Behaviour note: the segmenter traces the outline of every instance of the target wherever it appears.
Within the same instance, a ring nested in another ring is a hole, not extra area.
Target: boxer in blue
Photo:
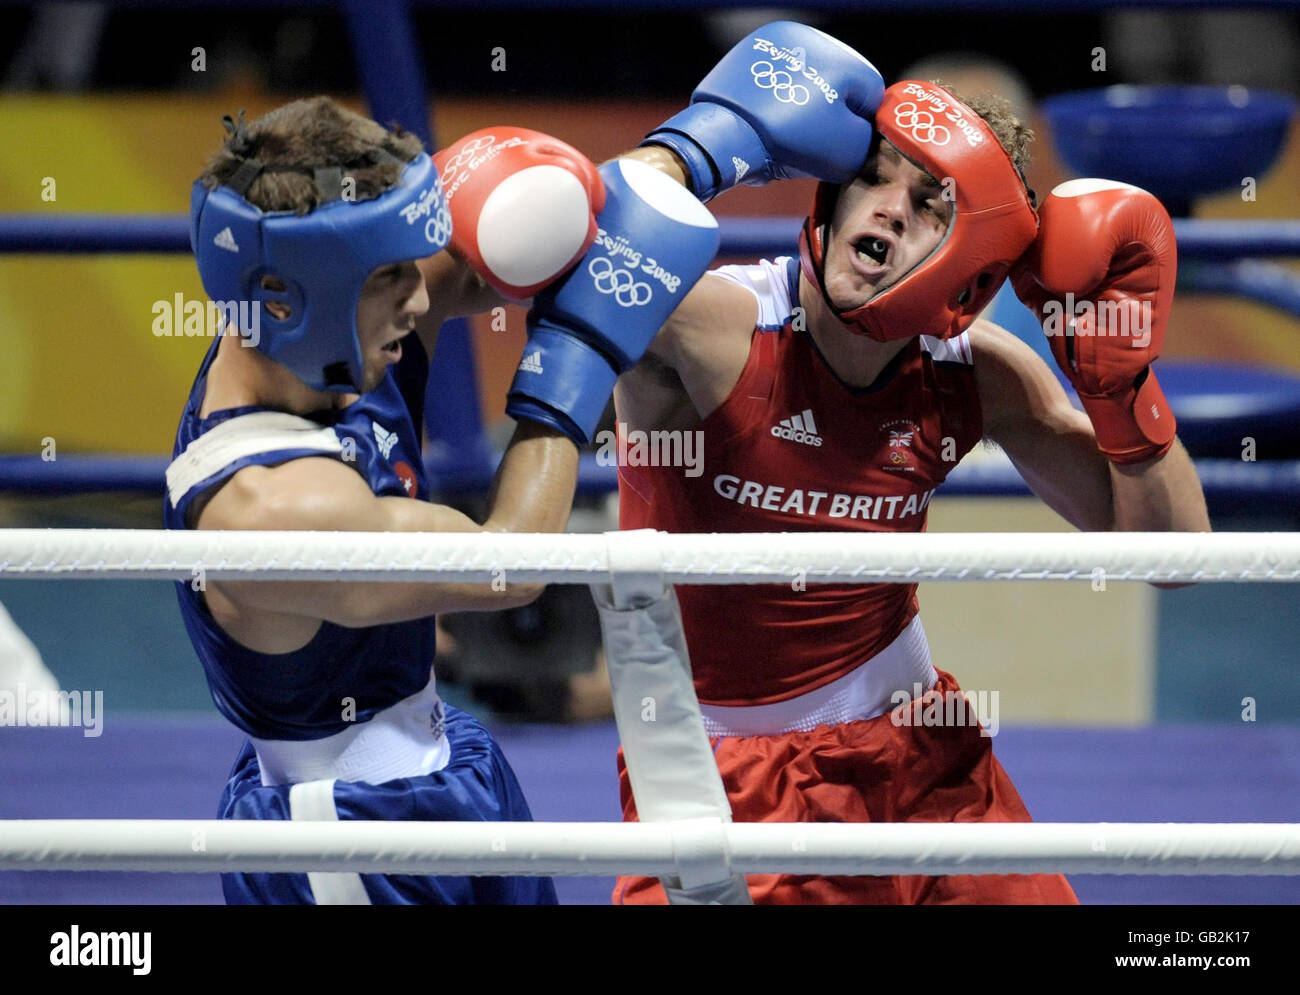
[[[562,531],[576,486],[577,448],[588,441],[619,373],[632,366],[717,251],[717,224],[697,200],[648,165],[623,161],[596,170],[581,154],[548,136],[510,127],[476,133],[431,160],[415,140],[318,98],[289,104],[248,125],[226,118],[229,139],[192,191],[191,238],[204,288],[229,321],[199,368],[177,432],[163,512],[167,528],[377,531]],[[488,732],[468,714],[442,705],[432,673],[436,613],[523,605],[540,594],[539,586],[420,583],[201,582],[177,584],[182,614],[219,710],[248,736],[220,802],[220,818],[526,821],[531,815],[513,773]],[[528,319],[529,341],[508,401],[518,426],[498,471],[484,523],[430,502],[418,429],[438,326],[447,318],[476,310],[499,296],[535,299]],[[547,878],[235,873],[222,875],[227,902],[276,904],[551,903],[556,892]],[[598,280],[612,245],[632,246],[657,258],[680,281],[672,290],[662,281],[627,307]]]

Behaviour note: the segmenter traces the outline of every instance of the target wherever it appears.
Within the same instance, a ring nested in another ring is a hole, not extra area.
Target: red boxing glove
[[[595,215],[602,209],[605,197],[604,184],[595,166],[586,157],[567,144],[545,134],[521,128],[504,126],[479,130],[448,146],[434,157],[452,217],[453,229],[450,247],[502,295],[513,300],[527,299],[572,267],[590,247],[597,234]]]
[[[1163,205],[1150,192],[1114,181],[1081,178],[1056,187],[1040,209],[1040,234],[1011,274],[1017,296],[1040,319],[1057,363],[1074,386],[1095,430],[1099,448],[1113,463],[1126,464],[1149,460],[1169,450],[1176,433],[1176,421],[1149,365],[1159,355],[1172,302],[1177,265],[1173,225]]]

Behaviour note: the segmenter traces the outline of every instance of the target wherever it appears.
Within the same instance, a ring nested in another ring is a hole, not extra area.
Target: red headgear
[[[799,239],[803,272],[821,292],[831,309],[852,331],[886,342],[924,334],[946,339],[966,329],[997,292],[1012,265],[1033,242],[1039,225],[1027,188],[1006,151],[983,119],[938,85],[916,81],[901,81],[888,88],[875,119],[876,132],[908,159],[945,184],[945,196],[955,195],[955,211],[941,244],[902,278],[854,310],[840,311],[831,305],[824,286],[825,243],[839,190],[837,184],[821,183]]]

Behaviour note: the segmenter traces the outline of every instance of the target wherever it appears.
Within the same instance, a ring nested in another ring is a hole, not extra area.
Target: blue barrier
[[[1182,267],[1178,275],[1178,288],[1183,291],[1239,296],[1272,306],[1300,318],[1300,276],[1285,268],[1256,259],[1241,259],[1217,266],[1194,262]]]
[[[13,213],[0,215],[0,253],[63,254],[167,254],[190,253],[189,219],[186,215]]]
[[[1264,303],[1300,317],[1300,275],[1253,260],[1265,256],[1300,257],[1300,221],[1175,220],[1180,263],[1241,261],[1231,268],[1189,267],[1179,276],[1181,289],[1238,296]],[[188,218],[182,215],[101,215],[28,213],[0,215],[0,253],[76,254],[85,253],[189,253]],[[802,217],[722,217],[720,257],[748,257],[793,252]],[[478,437],[481,429],[478,404],[431,394],[428,424],[449,441]],[[449,327],[439,351],[439,362],[454,370],[458,382],[474,383],[475,364],[470,337]]]
[[[133,492],[161,496],[165,488],[164,473],[169,457],[64,455],[47,462],[34,455],[0,455],[0,493],[23,495],[58,496],[95,492]],[[1245,462],[1238,459],[1198,459],[1194,463],[1211,511],[1248,512],[1252,514],[1279,513],[1300,517],[1300,460]],[[971,497],[1028,497],[1032,493],[1012,465],[1003,461],[980,461],[958,464],[941,488],[940,495]],[[490,483],[496,461],[501,457],[495,453],[488,468],[472,474],[454,463],[440,471],[435,460],[426,463],[434,490],[445,498],[484,493]],[[594,452],[583,453],[580,463],[577,490],[582,495],[601,495],[617,490],[617,468],[599,463]]]
[[[16,213],[0,215],[0,254],[37,253],[88,254],[111,253],[189,253],[188,216],[176,215]],[[1259,221],[1189,219],[1174,221],[1180,260],[1220,261],[1250,257],[1300,257],[1300,221],[1279,220]],[[760,217],[724,217],[720,217],[721,239],[720,256],[752,256],[792,250],[804,218],[796,216]]]

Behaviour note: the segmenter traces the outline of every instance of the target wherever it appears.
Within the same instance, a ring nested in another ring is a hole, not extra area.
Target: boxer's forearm
[[[687,170],[682,160],[671,150],[662,146],[647,146],[633,150],[618,157],[638,160],[664,173],[676,182],[689,189]]]
[[[489,500],[489,516],[483,527],[490,531],[533,532],[562,532],[566,527],[572,506],[576,483],[578,451],[573,442],[555,429],[523,419],[518,424],[495,477]]]
[[[1164,455],[1142,463],[1123,465],[1109,464],[1113,497],[1113,531],[1211,531],[1204,497],[1193,463],[1181,443],[1176,438],[1173,445]]]

